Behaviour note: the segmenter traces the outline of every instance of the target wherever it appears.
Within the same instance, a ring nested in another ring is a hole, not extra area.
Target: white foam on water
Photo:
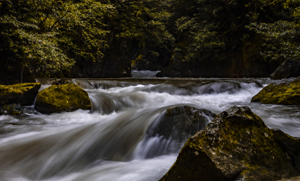
[[[21,117],[5,116],[0,116],[0,180],[9,181],[43,180],[52,181],[56,180],[65,181],[79,181],[83,180],[92,181],[112,181],[132,181],[152,181],[160,179],[167,171],[176,159],[177,152],[172,155],[164,155],[147,159],[145,155],[147,151],[160,144],[175,144],[170,140],[164,140],[160,137],[153,137],[142,143],[146,131],[150,124],[158,119],[159,115],[170,107],[186,105],[209,110],[217,114],[233,106],[249,106],[251,110],[262,118],[268,127],[279,129],[293,136],[300,137],[300,106],[265,105],[250,102],[252,97],[262,89],[256,82],[243,82],[243,80],[226,80],[224,84],[221,79],[204,85],[178,86],[164,83],[160,84],[141,84],[129,82],[86,80],[77,80],[72,80],[83,86],[88,93],[92,103],[92,111],[78,110],[74,112],[60,113],[47,115],[39,114],[33,114]],[[264,86],[268,85],[268,80],[262,80]],[[8,132],[1,134],[2,130]],[[45,85],[44,88],[50,85]]]

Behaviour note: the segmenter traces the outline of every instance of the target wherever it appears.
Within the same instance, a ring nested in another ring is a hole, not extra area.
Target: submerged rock
[[[298,78],[292,81],[287,81],[279,83],[280,84],[273,83],[264,88],[256,95],[252,98],[251,102],[260,102],[264,104],[272,104],[293,105],[300,105],[300,78]]]
[[[170,108],[160,115],[158,119],[147,129],[145,138],[141,143],[141,148],[139,152],[143,158],[152,158],[163,155],[170,154],[174,154],[179,152],[182,147],[189,137],[193,135],[197,132],[204,129],[205,127],[216,115],[213,113],[204,109],[198,109],[193,107],[187,106],[178,106],[176,107]]]
[[[74,111],[78,109],[89,110],[91,109],[91,103],[89,98],[87,92],[78,86],[73,84],[64,84],[62,85],[53,85],[48,88],[43,90],[38,93],[35,107],[39,112],[48,114],[58,112],[70,111]]]
[[[19,103],[23,106],[32,105],[40,87],[40,83],[19,83],[21,84],[7,85],[0,85],[0,106],[3,105],[15,103]]]
[[[22,107],[20,103],[14,103],[12,104],[8,104],[1,106],[0,107],[0,115],[18,115],[23,113]]]
[[[296,59],[288,58],[270,75],[271,79],[281,79],[285,78],[294,77],[300,76],[300,59]]]
[[[233,107],[218,115],[205,129],[197,133],[186,142],[174,164],[160,181],[175,181],[179,180],[192,181],[238,180],[257,180],[266,181],[292,177],[300,175],[298,166],[300,149],[300,140],[297,138],[293,138],[280,131],[275,131],[267,128],[263,121],[247,107]]]

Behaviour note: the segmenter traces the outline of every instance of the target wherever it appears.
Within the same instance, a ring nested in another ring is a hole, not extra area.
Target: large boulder
[[[285,78],[294,77],[300,76],[300,59],[296,59],[288,58],[270,75],[271,79],[281,79]]]
[[[23,106],[32,105],[34,102],[36,96],[40,87],[40,83],[19,83],[21,84],[7,85],[0,85],[0,106],[3,105],[14,103],[19,103]]]
[[[289,80],[281,81],[281,83],[273,83],[264,88],[256,95],[252,98],[251,102],[260,102],[264,104],[272,104],[293,105],[300,105],[300,78],[298,78],[292,81]]]
[[[179,180],[192,181],[196,180],[199,181],[246,180],[265,181],[291,177],[300,175],[299,170],[299,166],[300,140],[297,138],[293,138],[280,131],[275,131],[268,128],[261,119],[256,115],[247,107],[233,107],[221,113],[203,130],[197,133],[186,142],[173,166],[170,169],[161,179],[161,181],[175,181]]]
[[[57,112],[74,111],[78,109],[89,110],[91,109],[91,103],[89,98],[87,92],[83,90],[83,89],[76,85],[67,83],[69,84],[57,85],[53,85],[43,90],[38,93],[35,107],[39,112],[47,114],[53,113]]]

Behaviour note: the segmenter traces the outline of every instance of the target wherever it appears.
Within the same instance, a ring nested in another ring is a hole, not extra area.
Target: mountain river
[[[265,105],[258,103],[250,103],[251,98],[265,86],[275,81],[268,79],[215,79],[211,78],[187,79],[151,78],[140,79],[134,78],[126,78],[122,79],[73,79],[72,81],[87,91],[92,103],[92,111],[78,110],[74,112],[69,112],[46,115],[33,110],[34,105],[28,107],[28,112],[21,116],[0,116],[0,180],[5,181],[118,181],[157,181],[165,174],[175,161],[180,149],[184,142],[178,143],[171,138],[167,140],[159,135],[151,134],[151,130],[155,127],[165,111],[172,107],[185,105],[208,110],[217,114],[233,106],[248,106],[255,113],[261,117],[269,128],[280,129],[291,136],[300,137],[300,106]],[[51,85],[51,79],[39,79],[42,84],[41,90]]]

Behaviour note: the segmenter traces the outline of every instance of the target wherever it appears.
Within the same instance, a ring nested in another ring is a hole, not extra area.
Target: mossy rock
[[[74,111],[78,109],[89,110],[91,109],[91,103],[89,98],[87,92],[78,86],[73,84],[65,84],[61,85],[53,85],[43,90],[38,93],[35,107],[39,112],[47,114],[63,112],[67,112]]]
[[[14,104],[9,104],[1,106],[0,107],[0,115],[19,115],[23,113],[22,108],[20,103],[12,103]]]
[[[300,78],[298,78],[292,81],[284,81],[278,84],[273,83],[264,88],[256,95],[252,98],[251,102],[260,102],[264,104],[272,104],[293,105],[300,105]]]
[[[300,175],[298,167],[294,164],[298,162],[298,153],[300,153],[300,143],[299,139],[291,137],[279,131],[275,131],[268,129],[262,120],[247,107],[233,107],[218,115],[205,129],[197,133],[186,142],[179,155],[176,161],[165,176],[160,181],[176,181],[182,180],[189,181],[238,180],[249,180],[266,181],[292,177]],[[298,145],[295,147],[290,145]]]
[[[19,83],[21,84],[7,85],[0,85],[0,106],[3,105],[15,103],[19,103],[23,106],[32,105],[40,87],[41,86],[40,83]]]

